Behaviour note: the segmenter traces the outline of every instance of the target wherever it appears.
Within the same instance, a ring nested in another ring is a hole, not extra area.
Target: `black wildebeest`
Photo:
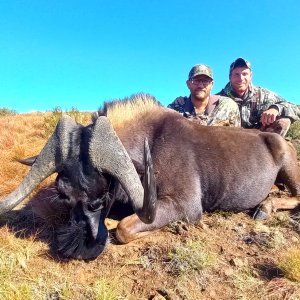
[[[42,180],[55,172],[58,173],[55,185],[60,200],[69,207],[70,215],[69,223],[57,230],[57,250],[67,257],[89,259],[97,257],[103,250],[107,241],[108,233],[104,221],[115,201],[129,201],[135,212],[121,220],[117,227],[116,236],[120,242],[127,243],[169,223],[183,218],[191,222],[199,221],[203,213],[218,210],[245,211],[260,205],[267,197],[274,183],[284,184],[294,196],[300,195],[300,173],[294,148],[277,134],[237,128],[201,126],[186,119],[176,112],[159,105],[155,99],[147,95],[136,95],[130,99],[107,103],[91,125],[85,126],[78,124],[69,117],[65,117],[60,120],[55,131],[36,159],[26,160],[33,166],[18,188],[0,202],[0,213],[10,210],[23,200]],[[281,208],[290,208],[298,204],[298,198],[294,197],[293,200],[280,203]],[[262,209],[258,210],[259,214],[275,202],[269,201]]]

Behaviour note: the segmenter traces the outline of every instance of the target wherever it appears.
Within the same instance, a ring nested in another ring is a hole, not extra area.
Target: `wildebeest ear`
[[[38,155],[35,156],[23,159],[18,159],[16,158],[15,160],[22,164],[29,166],[32,166],[36,160],[38,156]]]
[[[107,116],[107,110],[106,105],[103,109],[101,108],[97,111],[92,113],[91,118],[93,123],[95,123],[98,117],[103,116]]]

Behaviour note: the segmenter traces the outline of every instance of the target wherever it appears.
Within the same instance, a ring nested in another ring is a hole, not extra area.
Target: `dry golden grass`
[[[15,158],[22,158],[37,155],[45,144],[44,127],[44,120],[45,116],[42,114],[37,113],[33,114],[28,114],[13,116],[5,116],[0,118],[0,161],[1,165],[0,172],[0,195],[6,195],[16,187],[28,170],[28,167],[22,166],[19,163],[15,162]]]

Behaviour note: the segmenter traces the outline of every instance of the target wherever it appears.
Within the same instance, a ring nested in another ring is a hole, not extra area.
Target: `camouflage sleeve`
[[[230,123],[231,125],[229,126],[240,127],[241,127],[241,120],[240,113],[239,109],[237,105],[236,104],[234,109],[233,107],[230,118]]]
[[[223,126],[240,127],[241,125],[241,119],[239,110],[238,106],[235,102],[235,101],[230,98],[221,96],[219,99],[219,103],[210,116],[211,120],[212,120],[210,124],[208,125],[219,126]]]
[[[230,99],[233,103],[232,102],[230,106],[231,108],[229,115],[230,126],[237,127],[241,127],[241,121],[240,112],[237,104],[231,99]]]
[[[264,109],[272,108],[276,108],[279,112],[279,116],[283,117],[287,117],[291,119],[292,122],[300,119],[300,112],[299,108],[295,105],[285,100],[285,99],[273,92],[263,88],[259,88],[261,89],[261,95],[263,99],[263,104],[266,108]]]
[[[167,106],[167,107],[175,110],[181,113],[184,113],[184,107],[185,101],[185,97],[179,97],[175,99],[172,103]]]

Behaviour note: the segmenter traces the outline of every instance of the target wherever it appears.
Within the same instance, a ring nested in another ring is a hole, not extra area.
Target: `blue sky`
[[[0,106],[22,112],[51,110],[57,106],[65,110],[74,107],[83,111],[94,111],[105,101],[117,98],[122,98],[138,92],[150,93],[166,106],[178,96],[189,95],[185,82],[191,66],[203,62],[213,67],[215,83],[212,93],[216,93],[227,83],[229,65],[236,57],[244,57],[252,63],[254,84],[271,89],[293,103],[300,104],[300,0],[223,1],[179,0],[120,1],[100,0],[96,1],[60,0],[0,0]]]

